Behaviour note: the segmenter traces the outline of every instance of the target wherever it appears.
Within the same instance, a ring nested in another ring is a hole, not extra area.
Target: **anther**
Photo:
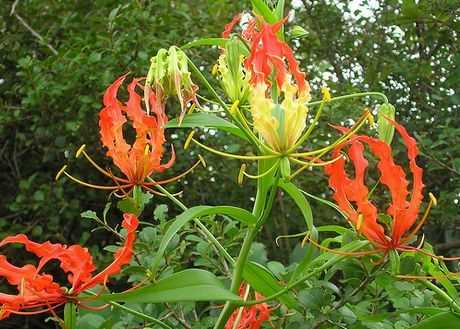
[[[56,175],[55,178],[56,181],[59,180],[59,179],[65,171],[67,167],[67,165],[64,165],[59,171]]]
[[[236,100],[232,105],[230,109],[230,114],[235,115],[236,111],[237,113],[239,102],[239,100]]]
[[[200,155],[198,155],[198,157],[203,167],[206,168],[207,166],[205,159]]]
[[[244,180],[244,176],[246,168],[246,164],[244,163],[243,163],[240,168],[240,171],[239,172],[237,181],[239,185],[242,185]]]
[[[330,102],[332,97],[331,98],[330,90],[327,86],[323,86],[321,89],[321,91],[323,95],[323,101],[326,102]]]
[[[195,132],[193,129],[189,134],[184,144],[184,150],[187,150],[189,148],[191,141],[193,138]]]
[[[430,192],[429,193],[429,197],[434,207],[438,206],[437,205],[437,200],[435,196]]]
[[[86,147],[86,144],[83,144],[77,151],[75,155],[76,158],[79,158],[80,156],[84,151]]]

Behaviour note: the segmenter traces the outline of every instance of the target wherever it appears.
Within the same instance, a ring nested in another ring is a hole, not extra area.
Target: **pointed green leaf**
[[[105,301],[111,301],[137,303],[160,303],[173,302],[196,301],[241,301],[240,297],[226,289],[217,277],[213,274],[207,271],[198,269],[187,269],[160,280],[156,283],[151,284],[137,289],[126,292],[102,295],[98,299]]]
[[[277,17],[263,0],[251,0],[252,5],[255,13],[258,15],[262,16],[267,22],[272,24],[276,22],[277,21]]]
[[[64,324],[66,329],[76,329],[76,321],[77,317],[76,312],[76,305],[73,303],[66,303],[64,309]]]
[[[248,211],[240,208],[228,206],[197,206],[188,209],[175,218],[164,235],[160,243],[158,250],[152,263],[150,269],[153,273],[158,268],[165,251],[170,242],[181,228],[192,220],[203,216],[219,214],[223,215],[227,215],[249,226],[254,226],[258,220]]]
[[[456,329],[460,328],[460,319],[459,315],[457,315],[451,312],[444,312],[425,319],[421,321],[417,324],[408,329],[441,329],[439,328],[446,329]]]
[[[278,292],[284,288],[268,269],[261,265],[255,262],[250,262],[244,267],[243,274],[243,278],[257,291],[261,293],[266,297],[274,294]],[[298,304],[295,299],[289,292],[278,297],[279,300],[285,305],[291,309],[299,309]]]
[[[203,128],[207,127],[210,128],[216,128],[216,129],[228,132],[243,139],[248,139],[242,130],[232,123],[211,113],[204,113],[193,113],[185,116],[181,124],[179,124],[178,119],[171,120],[166,126],[166,128],[194,128],[198,127]]]

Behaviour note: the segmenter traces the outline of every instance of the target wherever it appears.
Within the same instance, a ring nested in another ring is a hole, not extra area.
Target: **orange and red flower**
[[[409,135],[405,128],[397,123],[388,119],[395,128],[402,138],[407,149],[410,170],[412,177],[412,192],[408,190],[408,182],[403,168],[394,162],[391,147],[384,141],[367,136],[356,135],[333,151],[333,156],[337,157],[346,148],[349,157],[354,167],[354,178],[350,178],[345,169],[345,159],[342,158],[325,167],[325,171],[329,178],[329,185],[334,191],[334,198],[342,211],[344,211],[350,221],[378,250],[387,251],[391,249],[404,250],[406,244],[418,231],[426,218],[427,211],[418,225],[414,227],[423,197],[422,169],[416,164],[416,158],[419,153],[415,139]],[[376,207],[369,199],[369,190],[365,182],[366,170],[368,166],[368,162],[364,156],[364,144],[368,145],[371,153],[378,158],[378,169],[380,173],[379,181],[387,187],[390,193],[392,201],[385,213],[391,217],[390,232],[386,232],[384,227],[378,220],[378,211]]]
[[[257,329],[261,328],[262,324],[270,319],[270,310],[269,306],[265,303],[261,303],[250,306],[239,308],[234,311],[230,317],[226,324],[225,329]],[[244,283],[240,287],[240,296],[244,298],[247,293],[248,288]],[[256,300],[261,300],[265,297],[256,292],[255,295]],[[235,322],[238,321],[236,328],[235,326]]]
[[[162,172],[166,169],[171,167],[175,159],[174,150],[171,159],[165,164],[161,164],[164,151],[165,136],[164,131],[168,119],[165,113],[165,104],[158,100],[154,93],[150,93],[149,100],[153,115],[149,115],[141,108],[142,98],[136,91],[136,87],[141,87],[139,83],[140,79],[135,79],[128,85],[129,99],[124,105],[117,98],[118,89],[127,76],[121,76],[106,91],[103,102],[104,106],[99,115],[99,124],[102,144],[108,149],[107,155],[111,157],[116,165],[127,178],[127,183],[135,185],[142,185],[147,177],[156,172]],[[125,141],[123,129],[129,120],[136,133],[134,144],[130,145]]]
[[[122,225],[127,231],[124,245],[116,251],[113,262],[102,271],[95,275],[91,274],[96,269],[91,255],[86,248],[79,245],[73,245],[69,246],[47,242],[43,243],[35,243],[22,234],[5,238],[0,243],[0,247],[14,243],[23,244],[28,252],[35,254],[40,259],[37,266],[29,264],[22,267],[18,267],[10,263],[4,255],[0,255],[0,277],[4,277],[9,283],[17,288],[19,294],[15,295],[0,293],[0,320],[6,318],[11,314],[34,314],[47,312],[69,301],[75,301],[77,296],[82,292],[99,284],[105,285],[109,277],[119,273],[122,266],[128,264],[132,257],[132,251],[136,236],[136,230],[138,226],[138,220],[133,214],[124,214]],[[61,269],[66,273],[70,287],[64,287],[55,282],[52,275],[44,273],[40,273],[46,264],[53,260],[59,260]]]
[[[289,75],[295,79],[299,93],[309,93],[309,85],[305,78],[305,73],[301,72],[297,61],[291,48],[284,41],[280,40],[277,35],[285,21],[285,18],[274,24],[269,24],[262,21],[258,30],[253,27],[249,30],[251,34],[246,36],[251,42],[251,51],[250,55],[245,61],[245,66],[247,70],[251,72],[251,82],[255,85],[260,83],[271,84],[269,80],[273,73],[279,89],[281,89],[284,83],[290,79]]]
[[[128,102],[121,102],[118,98],[118,92],[127,75],[124,75],[116,80],[106,91],[103,98],[104,107],[99,114],[99,124],[102,144],[107,148],[107,154],[113,161],[125,177],[119,177],[110,170],[105,170],[100,166],[86,153],[84,144],[77,152],[77,157],[82,154],[98,171],[111,178],[115,182],[114,186],[97,185],[85,182],[69,174],[66,170],[67,166],[63,167],[56,176],[56,180],[63,174],[78,183],[90,187],[107,190],[121,191],[123,196],[128,195],[135,186],[139,186],[154,193],[158,193],[150,188],[156,185],[171,182],[179,179],[195,168],[199,163],[203,163],[202,158],[185,172],[175,177],[159,181],[146,181],[153,173],[160,173],[172,166],[175,160],[175,154],[173,146],[170,160],[165,163],[161,163],[164,154],[165,132],[165,126],[168,121],[165,111],[165,105],[163,97],[157,96],[151,89],[148,98],[151,110],[150,115],[142,109],[142,97],[137,93],[136,88],[145,88],[140,84],[141,78],[135,78],[128,86]],[[126,140],[125,136],[130,127],[135,131],[134,142],[130,145]]]

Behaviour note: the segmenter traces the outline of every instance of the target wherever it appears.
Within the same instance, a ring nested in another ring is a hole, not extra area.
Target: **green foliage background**
[[[246,1],[143,1],[51,1],[23,0],[0,5],[0,80],[0,189],[2,196],[0,207],[0,236],[23,232],[35,239],[83,243],[96,251],[113,239],[103,232],[90,234],[94,222],[81,219],[80,214],[85,209],[101,211],[108,198],[105,193],[86,189],[63,179],[54,183],[54,176],[64,163],[70,162],[72,173],[95,183],[105,181],[83,161],[74,159],[74,153],[83,142],[100,163],[110,164],[99,142],[97,119],[104,90],[119,75],[130,72],[137,76],[145,75],[150,59],[160,48],[183,44],[200,37],[217,37],[235,13],[251,7]],[[301,25],[307,33],[292,41],[303,69],[310,74],[314,98],[319,98],[319,87],[327,82],[334,95],[371,90],[384,92],[397,109],[397,117],[417,139],[422,152],[419,162],[425,170],[426,194],[429,190],[439,198],[439,205],[433,212],[424,232],[444,252],[460,245],[454,230],[460,219],[460,124],[458,87],[460,78],[460,10],[458,1],[412,1],[362,1],[362,6],[350,5],[349,1],[302,1],[287,2],[286,14],[291,17],[287,32],[295,25]],[[235,184],[240,163],[204,154],[210,167],[198,170],[173,188],[184,191],[185,204],[236,204],[250,208],[254,187],[250,181],[241,186]],[[287,263],[287,257],[297,242],[283,239],[279,248],[272,242],[278,234],[296,233],[303,230],[300,214],[280,196],[271,223],[259,239],[267,246],[269,258]],[[311,141],[320,144],[335,133],[326,122],[340,123],[347,117],[359,115],[365,106],[375,107],[376,103],[347,102],[328,109],[323,123]],[[311,171],[298,178],[302,187],[310,193],[330,197],[326,181],[320,171]],[[211,79],[210,70],[218,54],[217,49],[199,48],[188,53]],[[247,147],[220,132],[209,138],[209,144],[244,153]],[[180,151],[174,169],[178,173],[196,160],[197,149],[188,152]],[[325,207],[312,203],[318,223],[335,223],[338,219]],[[185,133],[173,131],[169,139],[180,150]],[[171,118],[179,112],[178,103],[167,106]],[[40,36],[41,40],[25,27],[25,23]],[[157,197],[153,205],[168,202]],[[115,224],[119,215],[113,212]]]

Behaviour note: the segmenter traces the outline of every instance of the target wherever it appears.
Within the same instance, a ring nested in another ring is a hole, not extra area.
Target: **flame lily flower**
[[[333,197],[342,211],[347,215],[349,220],[359,233],[363,234],[375,247],[377,251],[382,251],[386,253],[390,250],[407,250],[412,248],[407,245],[422,226],[426,219],[431,207],[436,201],[430,192],[430,202],[424,215],[417,225],[415,225],[423,197],[422,169],[416,164],[416,158],[419,153],[415,139],[409,135],[405,128],[392,120],[388,119],[402,138],[407,150],[410,171],[412,175],[412,191],[408,190],[408,182],[403,168],[394,162],[390,145],[381,140],[367,136],[355,135],[347,142],[334,149],[333,155],[338,156],[344,149],[348,149],[348,155],[354,167],[354,178],[350,178],[345,170],[345,161],[343,157],[331,164],[325,166],[325,172],[329,177],[329,185],[334,191]],[[378,209],[369,199],[369,190],[365,183],[366,170],[368,166],[368,162],[364,156],[364,144],[369,146],[370,152],[378,158],[378,163],[377,167],[380,173],[379,181],[389,189],[392,200],[385,213],[392,218],[388,231],[378,220]]]
[[[193,130],[187,140],[186,147],[192,142],[205,149],[216,154],[231,158],[243,160],[258,160],[273,159],[273,164],[266,171],[253,176],[245,172],[246,164],[242,165],[239,176],[239,183],[244,176],[253,179],[257,179],[274,171],[279,168],[283,177],[290,179],[297,175],[306,169],[315,166],[323,166],[339,159],[338,158],[322,162],[321,157],[338,145],[348,139],[367,121],[371,120],[371,115],[367,109],[363,115],[347,133],[326,147],[302,152],[297,151],[312,133],[319,119],[325,104],[332,100],[328,89],[322,88],[323,98],[317,111],[311,123],[307,129],[307,116],[309,111],[307,105],[310,100],[310,87],[305,74],[301,71],[292,49],[277,35],[285,21],[285,18],[274,24],[269,24],[263,21],[252,20],[243,32],[243,39],[249,43],[249,54],[244,61],[244,71],[241,71],[238,52],[232,53],[226,49],[232,44],[230,38],[226,44],[225,53],[218,59],[217,70],[221,72],[224,89],[234,104],[228,109],[231,116],[245,132],[249,139],[257,148],[259,154],[250,156],[226,153],[207,146],[193,138]],[[248,86],[249,92],[249,111],[245,111],[246,107],[239,108],[245,93],[245,81]],[[240,16],[236,16],[232,22],[226,25],[223,36],[227,37]],[[301,167],[291,174],[290,169],[291,162]],[[240,77],[238,83],[231,81],[236,77]],[[229,63],[236,63],[231,71]],[[241,39],[235,39],[241,43]]]
[[[199,163],[203,163],[202,158],[189,169],[178,176],[160,181],[145,182],[153,173],[160,173],[172,166],[175,160],[175,152],[172,146],[172,155],[169,161],[162,165],[161,161],[163,157],[165,140],[164,131],[168,119],[165,113],[165,103],[154,92],[150,93],[148,101],[152,110],[152,115],[147,114],[142,108],[142,98],[136,91],[136,87],[143,88],[140,84],[140,79],[133,79],[128,87],[129,99],[124,104],[118,100],[117,95],[119,89],[126,77],[125,75],[116,80],[106,91],[103,99],[104,107],[99,114],[99,124],[102,144],[107,148],[107,154],[126,178],[116,176],[109,170],[105,170],[100,166],[86,153],[84,144],[76,153],[77,157],[83,154],[86,159],[99,171],[113,180],[116,184],[112,186],[104,186],[87,183],[69,174],[66,170],[67,166],[63,167],[56,177],[56,180],[63,174],[76,182],[89,187],[122,192],[122,196],[128,195],[135,186],[139,186],[155,194],[160,194],[150,188],[156,185],[171,182],[179,179],[195,168]],[[123,130],[129,122],[136,134],[134,143],[130,146],[125,139]]]
[[[0,276],[5,278],[9,284],[17,287],[18,295],[0,293],[0,320],[7,318],[11,314],[35,314],[48,312],[68,302],[81,303],[76,299],[80,293],[99,284],[105,285],[109,277],[119,273],[122,267],[130,262],[133,253],[132,249],[136,238],[136,230],[138,226],[138,219],[133,214],[124,214],[124,219],[121,226],[126,229],[127,233],[123,246],[118,249],[114,255],[114,261],[102,271],[95,275],[91,274],[96,270],[92,257],[87,248],[77,245],[69,246],[47,242],[43,243],[37,243],[30,240],[23,234],[8,237],[0,241],[0,247],[14,243],[23,244],[28,252],[35,254],[40,259],[37,266],[29,264],[22,267],[17,267],[10,263],[4,255],[0,255]],[[66,273],[70,288],[61,286],[53,280],[52,275],[41,272],[45,265],[52,260],[59,260],[60,268]]]
[[[270,310],[269,306],[265,303],[261,303],[250,306],[237,309],[233,312],[226,324],[225,329],[257,329],[261,328],[262,324],[270,319]],[[249,292],[249,285],[242,284],[239,291],[242,298],[247,299]],[[256,300],[261,300],[264,298],[260,293],[255,292],[255,296]]]

